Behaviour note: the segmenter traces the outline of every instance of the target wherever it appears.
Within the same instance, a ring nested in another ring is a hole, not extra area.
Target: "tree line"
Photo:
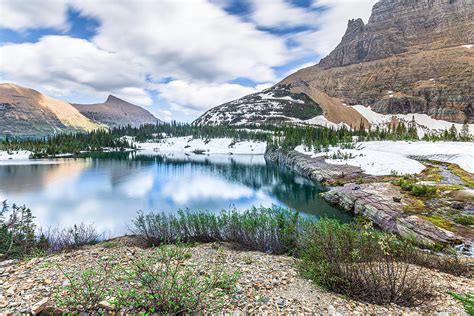
[[[7,137],[0,142],[0,150],[11,152],[22,150],[32,151],[33,158],[49,157],[64,154],[78,154],[82,152],[100,152],[106,150],[122,151],[126,149],[135,149],[134,145],[127,136],[133,137],[136,142],[157,141],[167,137],[174,137],[191,136],[202,139],[221,138],[231,138],[235,141],[264,141],[268,143],[269,148],[278,148],[289,151],[299,145],[303,145],[316,151],[321,151],[331,146],[356,141],[401,140],[419,140],[416,123],[414,117],[409,123],[388,124],[386,128],[378,126],[368,129],[364,125],[362,121],[358,128],[350,128],[344,125],[338,128],[330,127],[322,127],[300,124],[292,124],[268,125],[256,124],[243,126],[213,125],[200,126],[177,122],[143,125],[139,127],[134,127],[129,125],[108,130],[97,130],[86,133],[64,133],[42,138],[21,138]],[[454,125],[442,133],[425,133],[422,139],[428,141],[471,141],[469,126],[466,121],[459,133]]]

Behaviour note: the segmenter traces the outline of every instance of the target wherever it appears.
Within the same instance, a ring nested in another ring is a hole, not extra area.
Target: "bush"
[[[449,294],[454,298],[460,301],[463,305],[465,310],[468,315],[473,316],[474,314],[474,295],[472,294],[465,294],[463,295],[450,292]]]
[[[436,186],[432,185],[428,185],[416,184],[409,180],[403,179],[393,182],[396,185],[400,186],[402,190],[407,191],[411,194],[415,196],[431,197],[436,195],[438,192]]]
[[[422,277],[419,267],[411,264],[412,258],[418,254],[418,250],[410,242],[398,239],[394,235],[381,233],[370,228],[363,229],[353,224],[342,224],[333,220],[323,219],[314,224],[308,231],[303,241],[301,252],[302,261],[300,267],[303,274],[317,283],[333,291],[372,303],[381,304],[393,303],[408,306],[419,304],[429,297],[431,292],[429,282]]]
[[[455,217],[454,221],[459,224],[466,225],[474,225],[474,216],[470,215],[467,215],[463,214],[461,215],[457,215],[459,216]]]
[[[34,218],[30,209],[25,206],[18,206],[14,204],[10,207],[4,200],[0,207],[0,258],[19,257],[30,254],[39,246],[35,236],[36,225],[32,222]],[[6,220],[5,217],[8,213],[8,217]]]
[[[185,242],[195,241],[200,242],[206,242],[221,241],[234,242],[249,249],[279,254],[291,252],[297,248],[298,238],[303,225],[308,220],[303,220],[297,212],[293,212],[276,207],[270,208],[253,208],[242,212],[235,209],[219,213],[203,212],[193,212],[189,210],[180,210],[177,215],[162,213],[152,213],[146,214],[139,212],[133,223],[131,230],[134,234],[141,236],[151,245],[157,245],[174,242],[178,240]]]
[[[148,313],[181,314],[195,313],[211,307],[209,300],[209,294],[213,293],[213,299],[221,297],[233,289],[236,279],[236,275],[229,275],[224,272],[223,263],[218,261],[214,264],[203,267],[187,262],[191,255],[189,249],[184,245],[172,246],[160,246],[151,256],[134,259],[129,268],[122,269],[121,278],[125,283],[134,285],[118,289],[115,302],[116,306],[132,310],[144,311]]]
[[[109,264],[102,262],[96,269],[85,269],[75,276],[68,273],[63,272],[70,282],[58,290],[55,297],[56,306],[66,308],[65,312],[75,313],[84,311],[91,312],[99,311],[101,302],[105,300],[117,310],[164,315],[189,314],[211,309],[218,309],[220,299],[227,295],[231,295],[238,277],[237,273],[229,274],[225,271],[224,264],[220,257],[211,263],[198,265],[190,262],[191,252],[187,246],[180,245],[165,245],[158,248],[151,254],[145,254],[135,257],[129,262],[112,269]]]
[[[98,232],[93,225],[87,225],[83,223],[77,225],[76,224],[71,227],[62,229],[56,228],[49,228],[48,230],[40,232],[40,238],[42,238],[46,241],[48,252],[54,252],[76,249],[86,245],[95,244],[104,239],[104,236]]]
[[[68,281],[68,283],[54,295],[55,305],[60,308],[65,308],[69,312],[85,312],[94,311],[99,308],[99,303],[106,299],[112,292],[110,283],[112,276],[112,269],[109,263],[100,261],[98,267],[85,269],[76,274],[69,273],[61,270]]]

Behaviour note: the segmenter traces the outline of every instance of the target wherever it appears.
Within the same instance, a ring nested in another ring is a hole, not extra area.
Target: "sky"
[[[34,89],[53,97],[74,103],[102,103],[110,93],[145,108],[163,120],[192,121],[210,108],[271,86],[298,69],[315,64],[338,44],[345,31],[349,18],[361,18],[367,23],[374,0],[127,0],[0,0],[0,82],[11,82]]]

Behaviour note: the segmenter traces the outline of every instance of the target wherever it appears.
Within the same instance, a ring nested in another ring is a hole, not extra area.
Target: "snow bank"
[[[325,117],[322,115],[318,115],[320,116],[316,116],[308,120],[303,121],[299,120],[298,121],[314,125],[330,128],[338,129],[344,126],[347,126],[345,127],[349,128],[348,124],[342,123],[337,124],[330,121]]]
[[[16,151],[9,153],[6,151],[0,151],[0,161],[11,160],[28,160],[31,153],[32,152],[23,150],[21,151]]]
[[[405,122],[411,122],[413,116],[417,124],[417,131],[419,137],[423,137],[425,133],[429,131],[439,133],[449,130],[453,124],[452,122],[441,120],[437,120],[430,117],[429,115],[416,113],[412,114],[393,114],[387,115],[378,113],[373,111],[371,107],[367,107],[362,105],[356,105],[352,107],[356,110],[368,120],[371,125],[384,127],[387,123],[391,122],[392,118],[395,117]],[[459,133],[461,131],[463,124],[454,123],[455,126]],[[471,135],[474,135],[474,124],[469,124],[469,130]]]
[[[373,175],[388,175],[395,172],[398,174],[415,174],[421,172],[425,167],[417,160],[410,158],[415,156],[444,162],[455,163],[468,172],[474,172],[474,142],[417,142],[395,141],[374,141],[358,143],[355,149],[341,149],[338,147],[331,147],[328,153],[315,153],[308,151],[302,146],[298,146],[295,150],[308,155],[315,156],[322,156],[327,155],[326,162],[333,164],[346,164],[360,167],[365,173]],[[338,151],[342,154],[351,155],[352,158],[346,160],[342,159],[333,159],[332,155]]]
[[[52,164],[58,164],[62,162],[58,160],[44,159],[40,160],[33,160],[29,159],[31,152],[24,150],[19,151],[15,151],[10,154],[5,151],[0,151],[0,166],[11,165],[31,165]]]
[[[234,143],[232,138],[216,138],[208,140],[207,142],[203,139],[195,139],[191,136],[186,136],[184,137],[176,137],[166,138],[158,142],[135,143],[138,149],[142,149],[142,153],[154,153],[181,152],[185,152],[190,153],[196,150],[204,150],[206,154],[257,154],[261,155],[265,153],[266,147],[266,143],[264,142],[242,141]]]

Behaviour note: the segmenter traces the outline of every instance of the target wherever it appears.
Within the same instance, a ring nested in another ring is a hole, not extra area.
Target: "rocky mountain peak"
[[[109,103],[122,102],[127,102],[113,95],[109,95],[106,100],[105,103]]]
[[[474,39],[474,2],[470,0],[381,0],[373,6],[372,13],[367,24],[360,19],[349,21],[347,30],[340,43],[329,55],[321,60],[320,66],[325,69],[343,66],[385,58],[405,52],[443,48],[472,43]]]

